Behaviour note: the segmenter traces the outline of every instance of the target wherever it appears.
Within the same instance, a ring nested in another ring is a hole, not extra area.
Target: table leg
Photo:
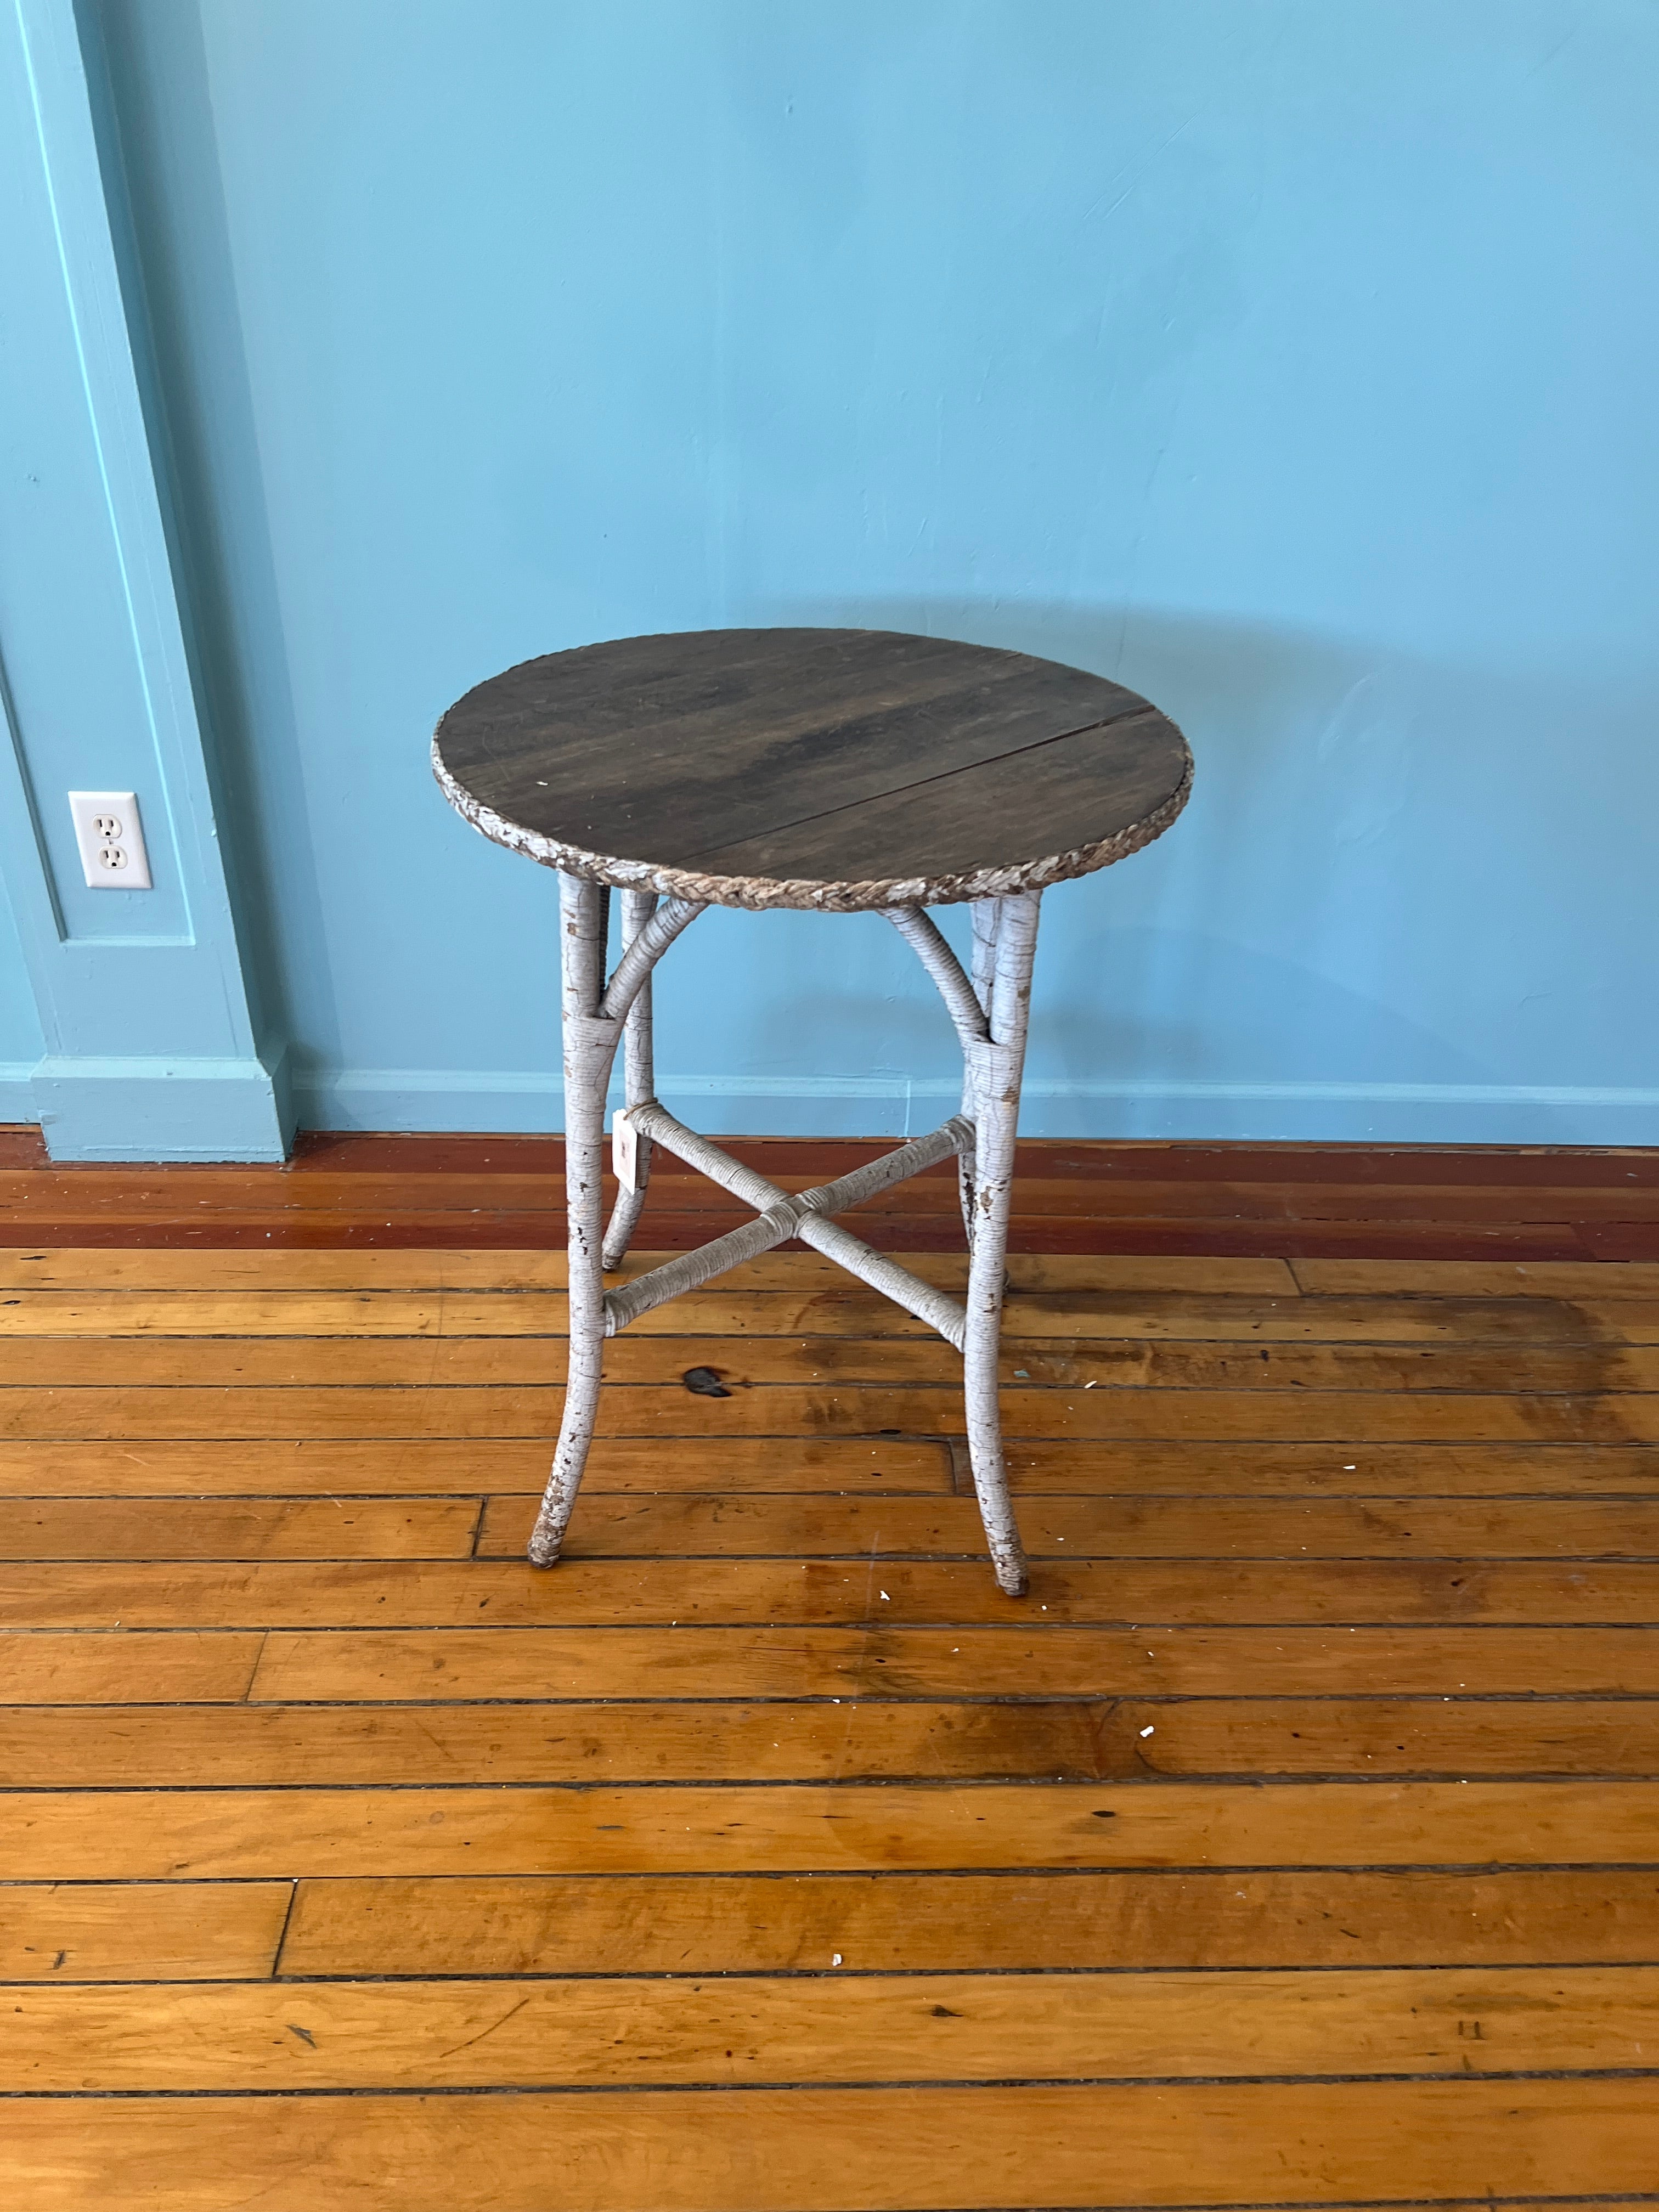
[[[971,968],[972,986],[981,1008],[988,1012],[994,966],[996,939],[1001,902],[994,898],[971,902],[969,908],[972,938]],[[971,1153],[965,1152],[957,1156],[959,1196],[967,1245],[971,1253],[975,1230],[975,1163]],[[975,1119],[973,1060],[965,1054],[961,1113],[965,1119]]]
[[[629,1109],[654,1101],[652,984],[648,976],[639,988],[626,1018],[623,1043],[625,1105]],[[650,1139],[641,1133],[636,1139],[637,1170],[635,1189],[618,1191],[603,1242],[603,1268],[608,1272],[617,1267],[625,1256],[643,1207],[649,1169]],[[632,944],[653,917],[658,904],[656,893],[624,890],[622,896],[624,946]]]
[[[600,884],[560,874],[566,1173],[568,1241],[568,1361],[563,1415],[549,1485],[529,1546],[529,1556],[536,1565],[550,1565],[557,1559],[582,1476],[597,1414],[604,1336],[602,1174],[605,1096],[620,1025],[600,1014],[605,977],[608,891]]]
[[[1030,983],[1038,922],[1039,894],[1025,892],[999,900],[987,1007],[990,1039],[969,1048],[970,1084],[976,1133],[973,1179],[973,1223],[964,1347],[964,1396],[970,1461],[975,1491],[998,1583],[1008,1595],[1023,1595],[1029,1584],[1025,1562],[1008,1494],[1000,1419],[999,1352],[1020,1090],[1028,1024]],[[981,939],[977,907],[975,933],[976,955]]]

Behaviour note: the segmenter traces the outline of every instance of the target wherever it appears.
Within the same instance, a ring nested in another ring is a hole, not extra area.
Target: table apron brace
[[[681,1123],[654,1098],[650,986],[654,963],[702,906],[647,892],[624,891],[624,951],[608,986],[604,980],[609,902],[606,887],[561,874],[569,1315],[568,1375],[561,1435],[529,1555],[539,1565],[556,1560],[577,1493],[597,1418],[603,1342],[646,1312],[793,1237],[807,1243],[935,1329],[963,1354],[966,1431],[976,1493],[1000,1586],[1016,1595],[1028,1586],[1024,1556],[1007,1493],[998,1407],[998,1358],[1016,1133],[1039,903],[1036,892],[973,902],[971,975],[965,972],[931,917],[915,905],[884,910],[931,974],[958,1035],[965,1061],[962,1111],[939,1127],[824,1186],[791,1195]],[[965,1305],[919,1278],[829,1218],[955,1154],[971,1261]],[[607,1292],[603,1273],[620,1265],[639,1219],[655,1143],[756,1208],[757,1219]],[[623,1051],[625,1103],[620,1116],[634,1167],[603,1230],[602,1179],[605,1096],[619,1047]]]

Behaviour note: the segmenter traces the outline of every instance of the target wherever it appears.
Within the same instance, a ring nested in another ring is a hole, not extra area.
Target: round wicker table
[[[1187,801],[1193,762],[1181,732],[1145,699],[1104,678],[1041,659],[927,636],[822,628],[673,633],[605,643],[537,658],[478,684],[443,715],[432,742],[434,775],[452,805],[483,835],[560,872],[570,1322],[568,1377],[560,1437],[529,1556],[545,1565],[558,1558],[594,1430],[604,1339],[665,1300],[793,1237],[815,1248],[935,1328],[963,1354],[966,1432],[975,1489],[998,1583],[1012,1595],[1026,1589],[1025,1564],[1007,1492],[999,1418],[997,1368],[1016,1133],[1040,895],[1046,886],[1104,867],[1160,836]],[[709,905],[881,912],[910,943],[939,988],[964,1053],[963,1109],[939,1128],[821,1188],[787,1194],[679,1122],[654,1099],[650,978],[657,960],[683,929]],[[970,1267],[964,1304],[872,1249],[834,1218],[862,1200],[953,1154],[958,1164]],[[653,1143],[709,1176],[755,1210],[756,1221],[606,1291],[639,1221]],[[611,1132],[619,1193],[607,1228],[600,1201],[605,1096],[619,1049],[625,1097]],[[974,951],[965,970],[925,908],[969,902]],[[608,975],[609,887],[623,890],[620,956]]]

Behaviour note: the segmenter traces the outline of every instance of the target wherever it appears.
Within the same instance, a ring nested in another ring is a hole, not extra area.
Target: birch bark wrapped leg
[[[969,908],[972,939],[971,973],[974,993],[988,1017],[1000,901],[989,899],[973,902]],[[975,1157],[972,1151],[965,1151],[957,1157],[959,1198],[966,1241],[971,1255],[975,1231]],[[975,1119],[973,1056],[964,1045],[964,1075],[961,1112],[965,1119]]]
[[[529,1546],[529,1557],[536,1565],[550,1566],[557,1559],[581,1480],[597,1416],[605,1327],[602,1261],[602,1175],[605,1092],[623,1024],[603,1014],[609,893],[599,884],[561,873],[561,902],[565,1145],[568,1246],[568,1361],[562,1420],[550,1480]]]
[[[999,1405],[999,1353],[1017,1129],[1040,895],[1025,892],[1000,900],[989,994],[988,1040],[969,1046],[976,1133],[970,1267],[963,1350],[966,1424],[975,1492],[998,1583],[1010,1595],[1024,1595],[1029,1585],[1024,1553],[1008,1494]]]
[[[624,1109],[631,1109],[654,1100],[652,983],[648,976],[640,984],[627,1014],[623,1038]],[[619,1188],[603,1242],[602,1265],[607,1272],[617,1267],[626,1255],[643,1208],[649,1171],[650,1138],[641,1132],[636,1137],[635,1187],[630,1190]],[[656,893],[625,890],[622,897],[624,941],[629,947],[641,938],[657,910]]]

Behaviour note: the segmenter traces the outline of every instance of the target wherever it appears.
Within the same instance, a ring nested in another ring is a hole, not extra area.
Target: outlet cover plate
[[[86,884],[92,890],[144,890],[153,888],[137,799],[131,792],[71,792],[68,794]]]

